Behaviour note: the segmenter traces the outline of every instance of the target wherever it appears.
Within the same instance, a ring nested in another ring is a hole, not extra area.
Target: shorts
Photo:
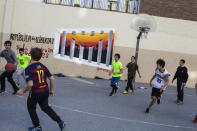
[[[20,68],[17,73],[17,75],[24,75],[25,77],[25,69],[24,68]]]
[[[164,92],[162,91],[161,93],[160,90],[161,89],[153,87],[152,90],[152,96],[151,94],[152,98],[154,95],[156,98],[160,98],[162,93]]]
[[[112,77],[111,82],[110,86],[111,84],[111,86],[114,85],[116,86],[118,82],[120,79],[120,77]]]

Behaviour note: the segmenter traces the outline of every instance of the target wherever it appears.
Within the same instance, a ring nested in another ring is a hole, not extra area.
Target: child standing
[[[172,81],[172,84],[176,78],[177,80],[177,101],[176,101],[178,105],[182,105],[183,103],[184,92],[184,88],[186,85],[188,78],[188,74],[187,67],[185,67],[185,60],[183,59],[181,59],[179,63],[180,65],[177,69],[177,70]]]
[[[49,71],[46,66],[45,66],[39,62],[42,56],[42,50],[39,48],[32,48],[30,54],[31,52],[32,61],[30,65],[25,69],[25,74],[27,83],[27,87],[23,90],[22,89],[17,92],[19,93],[17,94],[22,95],[29,90],[30,90],[27,102],[28,111],[31,118],[32,122],[34,126],[29,128],[29,131],[42,131],[42,127],[40,125],[39,119],[36,112],[36,105],[39,104],[42,110],[43,111],[55,121],[57,122],[61,130],[62,131],[66,128],[65,122],[61,120],[61,119],[53,110],[48,104],[48,97],[53,95],[54,78]],[[48,88],[47,77],[50,81],[50,88]]]
[[[112,75],[111,84],[110,84],[112,88],[112,90],[110,94],[108,95],[111,96],[115,93],[116,93],[118,88],[117,85],[118,82],[122,76],[123,71],[123,67],[121,62],[119,61],[120,57],[120,54],[115,54],[114,58],[116,59],[112,62],[112,69],[109,73],[109,75]]]
[[[17,78],[17,86],[21,85],[20,84],[20,78],[22,75],[22,77],[25,81],[25,70],[27,67],[31,59],[31,57],[27,55],[24,54],[24,48],[20,48],[19,50],[19,54],[17,56],[18,65]]]
[[[126,68],[128,68],[128,78],[127,85],[123,93],[124,94],[128,94],[128,89],[131,94],[133,91],[133,80],[136,74],[136,70],[138,72],[140,79],[141,77],[140,73],[139,68],[135,61],[135,56],[132,56],[131,58],[131,62],[127,64]],[[129,89],[130,87],[130,91]]]

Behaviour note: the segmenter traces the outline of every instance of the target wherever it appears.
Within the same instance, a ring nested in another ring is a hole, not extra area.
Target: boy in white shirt
[[[164,67],[165,67],[165,61],[161,59],[158,59],[156,65],[157,63],[157,68],[155,72],[155,73],[150,81],[150,86],[153,87],[152,90],[152,99],[148,107],[145,112],[145,113],[149,113],[150,108],[153,106],[156,101],[157,101],[157,104],[160,104],[161,93],[162,94],[164,89],[168,86],[169,82],[169,78],[170,74],[168,72]],[[154,79],[154,83],[153,81]]]

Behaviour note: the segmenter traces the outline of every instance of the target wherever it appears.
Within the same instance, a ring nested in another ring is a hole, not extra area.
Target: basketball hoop
[[[142,37],[146,39],[149,32],[154,32],[156,29],[156,22],[152,16],[145,14],[141,14],[137,15],[132,19],[131,24],[131,29],[133,29],[139,32],[137,39],[136,48],[135,59],[136,57],[136,65],[138,61],[139,48],[140,38]],[[133,81],[135,84],[135,76]],[[135,85],[134,83],[134,88],[135,86]]]
[[[143,35],[143,38],[147,38],[148,33],[150,32],[154,32],[156,29],[156,23],[155,19],[151,16],[146,14],[141,14],[137,15],[132,19],[131,24],[131,29],[133,29],[139,32],[139,34],[137,38],[136,51],[136,64],[138,60],[139,45],[140,39]]]
[[[145,37],[143,38],[147,38],[147,36],[149,32],[154,32],[156,29],[156,22],[152,16],[145,14],[140,14],[138,15],[137,15],[132,19],[131,24],[131,29],[133,29],[139,32],[141,32],[141,35]]]
[[[150,32],[150,28],[148,27],[139,27],[140,32],[142,32],[142,38],[145,38],[146,40],[149,30]]]

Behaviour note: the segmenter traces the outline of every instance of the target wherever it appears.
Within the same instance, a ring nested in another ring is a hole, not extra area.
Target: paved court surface
[[[197,125],[193,124],[192,120],[197,110],[197,97],[194,89],[185,89],[185,103],[181,106],[176,105],[174,102],[176,98],[176,88],[169,87],[164,94],[161,105],[154,105],[150,114],[145,114],[144,111],[150,101],[150,97],[151,89],[136,89],[133,95],[124,95],[121,93],[124,89],[126,82],[122,80],[119,84],[121,88],[115,96],[109,97],[108,95],[111,90],[108,80],[83,79],[66,77],[64,78],[56,78],[55,83],[55,96],[50,98],[50,102],[55,111],[67,122],[67,131],[197,131]],[[9,95],[13,92],[9,84],[8,85],[6,89],[9,93],[0,94],[0,131],[27,131],[27,127],[32,126],[26,107],[26,101],[27,93],[22,97]],[[50,119],[49,119],[47,115],[40,111],[38,106],[38,112],[43,130],[44,131],[59,131],[57,124]],[[148,86],[145,84],[137,84],[137,86]]]

